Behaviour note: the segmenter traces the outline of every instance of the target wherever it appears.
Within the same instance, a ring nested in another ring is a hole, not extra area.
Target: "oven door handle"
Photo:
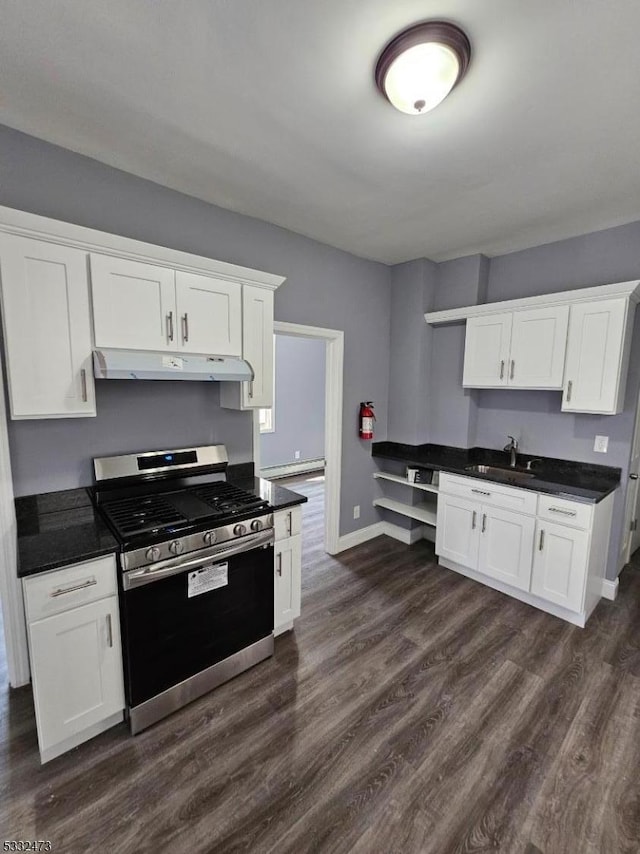
[[[215,546],[206,550],[206,554],[200,553],[199,557],[188,560],[181,558],[170,559],[142,569],[123,572],[123,587],[125,591],[138,587],[178,574],[207,565],[220,560],[274,543],[274,533],[272,528],[243,538],[241,541],[229,546]]]

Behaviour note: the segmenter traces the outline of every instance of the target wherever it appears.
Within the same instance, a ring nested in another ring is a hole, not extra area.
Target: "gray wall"
[[[295,451],[300,451],[299,461],[324,458],[325,448],[325,378],[326,346],[324,341],[281,335],[276,336],[275,357],[275,382],[274,431],[261,434],[261,467],[273,466],[296,462]]]
[[[359,400],[375,400],[378,437],[386,438],[389,355],[390,271],[385,265],[363,260],[265,222],[224,210],[12,130],[0,126],[0,204],[121,235],[287,276],[287,281],[275,294],[275,316],[278,320],[345,330],[345,346],[341,534],[377,521],[378,515],[372,506],[374,465],[368,444],[358,440],[356,427]],[[86,445],[79,446],[73,467],[79,483],[87,470],[88,455],[117,447],[118,451],[137,450],[144,435],[146,445],[155,446],[167,411],[181,408],[183,401],[162,382],[148,390],[145,420],[139,428],[131,420],[141,418],[139,410],[132,410],[130,396],[114,387],[103,427],[102,412],[90,451]],[[12,460],[19,492],[29,491],[28,482],[21,480],[25,465],[20,458],[27,452],[32,456],[30,471],[56,469],[55,458],[68,435],[92,430],[89,418],[80,421],[17,423],[11,429]],[[228,438],[226,417],[219,409],[209,411],[198,426],[185,418],[179,444],[189,445],[209,429]],[[237,456],[252,454],[242,426],[239,437],[245,447],[236,449]],[[53,476],[48,484],[59,489],[73,484]],[[353,521],[352,507],[357,503],[362,507],[361,520]]]

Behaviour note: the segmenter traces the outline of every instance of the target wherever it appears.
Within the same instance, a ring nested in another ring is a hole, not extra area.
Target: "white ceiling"
[[[364,257],[394,263],[420,257],[442,260],[479,251],[492,255],[640,219],[640,49],[640,2],[634,0],[232,0],[0,0],[0,122],[221,206],[267,220]],[[445,18],[462,25],[471,39],[473,54],[467,77],[443,104],[426,116],[406,116],[394,110],[376,91],[372,73],[379,52],[393,34],[418,20]]]

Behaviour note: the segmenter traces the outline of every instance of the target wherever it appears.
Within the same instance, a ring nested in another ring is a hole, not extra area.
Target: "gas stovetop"
[[[268,501],[248,490],[240,488],[226,480],[227,459],[224,445],[95,459],[96,482],[92,492],[94,502],[121,544],[124,553],[133,553],[128,563],[152,562],[251,534],[273,526]]]

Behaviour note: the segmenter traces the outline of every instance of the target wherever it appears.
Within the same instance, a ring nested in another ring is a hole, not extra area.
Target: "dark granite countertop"
[[[459,474],[464,476],[497,482],[529,490],[588,503],[597,503],[616,489],[620,483],[621,469],[607,466],[528,455],[518,453],[518,470],[522,471],[529,460],[535,460],[531,470],[535,477],[515,482],[509,479],[508,474],[501,476],[476,473],[466,470],[469,465],[489,465],[509,468],[509,453],[477,447],[468,449],[430,444],[416,446],[386,441],[372,444],[372,456],[404,462],[409,465]]]
[[[17,522],[18,548],[18,576],[23,577],[119,551],[119,544],[94,507],[86,487],[15,498]],[[268,501],[275,511],[305,503],[308,498],[269,481],[253,477],[253,466],[243,470],[239,467],[229,477],[230,482]]]
[[[230,477],[229,480],[235,485],[247,491],[268,501],[274,511],[276,511],[301,504],[308,501],[307,497],[294,492],[271,481],[260,478],[252,477]]]
[[[118,543],[93,507],[91,500],[85,487],[69,490],[15,498],[17,520],[18,576],[23,577],[116,552],[118,548]]]

